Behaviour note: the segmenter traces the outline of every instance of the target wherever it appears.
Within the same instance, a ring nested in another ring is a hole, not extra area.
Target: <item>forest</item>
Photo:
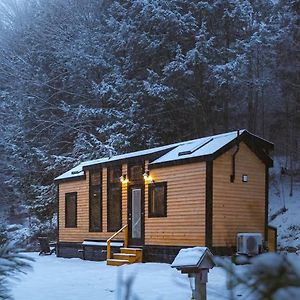
[[[273,142],[275,146],[275,155],[284,158],[283,168],[290,174],[298,174],[300,169],[300,20],[300,3],[295,0],[189,0],[87,0],[0,0],[0,165],[2,171],[0,175],[0,204],[2,212],[7,214],[11,220],[21,215],[29,216],[29,236],[36,234],[41,230],[56,230],[56,187],[53,181],[55,177],[82,161],[161,145],[243,128]]]

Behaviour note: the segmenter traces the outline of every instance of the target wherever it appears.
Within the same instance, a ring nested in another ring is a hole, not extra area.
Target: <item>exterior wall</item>
[[[264,237],[265,227],[265,164],[242,142],[239,151],[236,156],[236,172],[234,184],[230,182],[230,176],[232,172],[232,155],[235,150],[234,147],[216,159],[213,163],[213,208],[212,212],[213,218],[212,222],[213,226],[212,235],[213,247],[229,247],[236,246],[236,236],[238,232],[261,232]],[[248,182],[242,182],[242,174],[248,174]]]
[[[167,217],[152,218],[148,218],[148,187],[146,184],[145,193],[145,245],[149,245],[196,246],[205,246],[205,191],[206,163],[203,162],[182,165],[163,167],[164,168],[151,169],[150,174],[155,182],[167,182]]]
[[[82,242],[86,239],[95,239],[104,240],[109,238],[112,234],[111,232],[107,232],[107,168],[102,168],[102,226],[103,232],[89,232],[89,175],[86,171],[86,180],[78,180],[62,183],[60,183],[59,188],[59,242]],[[77,228],[65,228],[65,194],[70,192],[77,192]],[[122,197],[122,206],[127,208],[127,197]],[[118,239],[123,239],[123,234],[119,234]]]

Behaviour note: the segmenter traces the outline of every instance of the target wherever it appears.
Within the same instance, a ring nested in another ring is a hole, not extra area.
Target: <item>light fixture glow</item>
[[[143,175],[145,181],[149,183],[154,183],[154,181],[149,172],[150,171],[146,171]]]
[[[129,181],[126,174],[125,174],[121,176],[120,177],[120,182],[123,184],[125,184],[129,182]]]

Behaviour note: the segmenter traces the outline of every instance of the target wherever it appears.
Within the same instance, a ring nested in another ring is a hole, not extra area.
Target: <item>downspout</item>
[[[240,147],[239,148],[239,143],[238,139],[240,135],[240,131],[238,129],[237,133],[236,144],[236,149],[232,156],[232,173],[230,177],[230,181],[233,183],[235,180],[235,164],[236,156],[239,151]]]

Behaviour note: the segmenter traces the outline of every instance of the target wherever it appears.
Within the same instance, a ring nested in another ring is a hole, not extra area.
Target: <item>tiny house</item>
[[[273,148],[273,144],[245,130],[231,132],[197,139],[145,150],[83,162],[55,179],[58,187],[58,256],[67,257],[80,257],[84,244],[90,247],[86,252],[86,259],[105,259],[106,241],[117,232],[116,248],[126,240],[127,246],[143,250],[143,261],[172,261],[181,248],[206,245],[215,254],[229,254],[235,251],[237,234],[241,232],[256,232],[262,234],[266,243],[268,239],[267,225],[268,221],[268,171],[273,162],[269,155]]]

